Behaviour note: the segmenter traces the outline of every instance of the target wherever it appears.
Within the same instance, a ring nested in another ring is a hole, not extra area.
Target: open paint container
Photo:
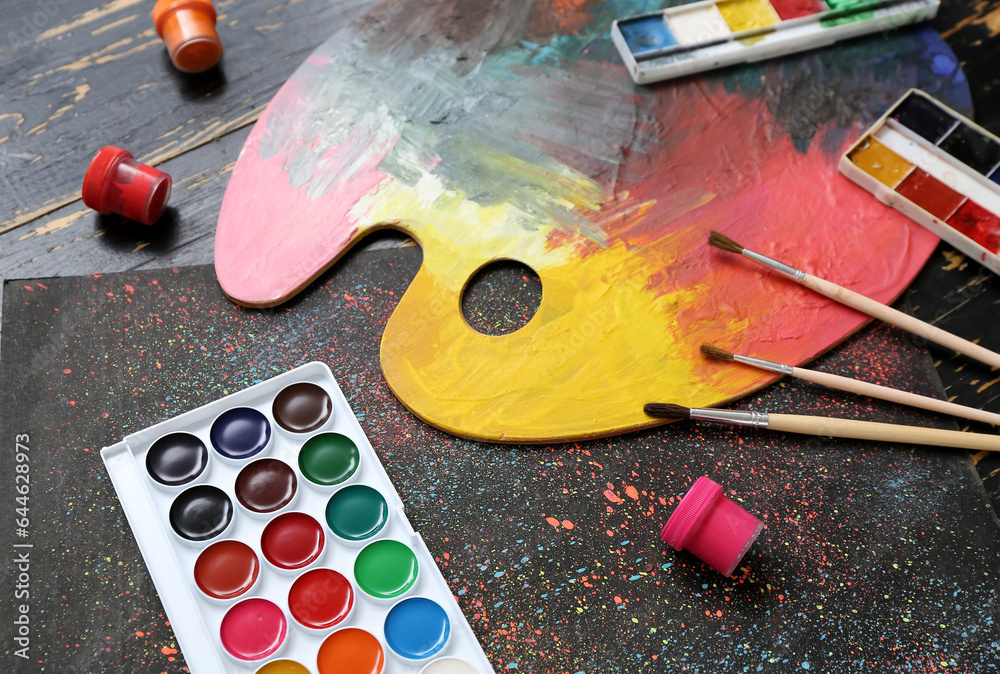
[[[995,273],[1000,273],[1000,139],[923,92],[913,88],[899,100],[842,156],[839,166],[841,172],[873,194],[882,202],[905,214]]]
[[[612,25],[612,39],[635,82],[642,84],[696,73],[744,62],[751,62],[830,45],[838,41],[869,33],[876,33],[935,17],[941,0],[706,0],[676,6],[652,13],[615,21]]]
[[[668,520],[661,533],[663,540],[678,551],[687,550],[707,564],[727,577],[731,575],[763,529],[763,523],[724,494],[721,486],[707,477],[700,477],[690,488]]]
[[[485,674],[493,670],[427,548],[407,520],[399,496],[326,365],[311,363],[129,436],[101,454],[190,670],[195,673],[314,674],[348,671],[456,674]]]
[[[171,193],[172,179],[170,175],[151,166],[137,162],[129,151],[113,146],[105,146],[97,152],[87,169],[82,188],[82,199],[86,205],[104,215],[115,214],[152,226],[162,214]]]

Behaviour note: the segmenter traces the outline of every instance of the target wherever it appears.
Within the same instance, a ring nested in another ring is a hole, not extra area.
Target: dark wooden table
[[[173,68],[149,18],[152,1],[120,0],[99,6],[80,0],[43,0],[29,3],[3,2],[4,29],[0,35],[0,272],[4,279],[68,276],[205,264],[212,262],[214,229],[229,174],[252,125],[275,92],[309,53],[340,27],[376,5],[369,0],[224,0],[216,3],[226,55],[220,67],[199,76],[183,76]],[[1000,279],[942,243],[898,305],[926,321],[1000,351]],[[175,181],[170,206],[161,223],[151,228],[96,214],[79,201],[83,175],[95,150],[108,143],[128,148],[141,160],[169,172]],[[976,122],[1000,135],[1000,0],[945,0],[934,25],[962,61],[972,92]],[[928,345],[950,400],[1000,413],[1000,372],[969,367],[968,360]],[[975,456],[981,477],[995,504],[1000,500],[1000,457]],[[388,234],[369,246],[408,245],[400,236]]]
[[[150,22],[150,2],[122,0],[96,8],[81,0],[51,0],[35,3],[4,2],[5,33],[0,54],[0,177],[0,274],[5,279],[74,275],[211,263],[214,229],[229,174],[252,125],[275,92],[309,53],[340,27],[376,5],[372,0],[226,1],[217,3],[225,53],[221,66],[199,76],[185,76],[174,69]],[[1000,349],[1000,280],[943,243],[901,301],[919,317],[993,349]],[[139,159],[171,173],[175,183],[169,208],[157,227],[148,228],[113,217],[102,217],[85,207],[79,197],[83,174],[94,152],[107,143],[127,148]],[[934,23],[963,64],[972,92],[976,122],[1000,134],[1000,1],[947,0]],[[948,396],[963,404],[1000,411],[1000,377],[969,370],[966,361],[931,345]],[[1000,497],[1000,461],[982,457],[980,469],[992,495]],[[404,241],[390,237],[382,245],[402,245]]]

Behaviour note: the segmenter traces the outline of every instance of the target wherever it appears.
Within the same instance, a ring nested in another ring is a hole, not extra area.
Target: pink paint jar
[[[661,533],[663,540],[678,551],[687,550],[710,566],[729,578],[763,528],[763,523],[725,495],[721,486],[707,477],[700,477],[690,488],[668,520]]]
[[[138,163],[128,151],[112,146],[104,146],[95,156],[87,170],[83,184],[82,197],[85,205],[104,215],[115,213],[150,226],[160,217],[171,192],[172,181],[169,175],[148,165]]]

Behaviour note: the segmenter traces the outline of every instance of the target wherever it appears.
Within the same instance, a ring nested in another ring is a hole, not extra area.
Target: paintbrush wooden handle
[[[821,385],[840,390],[928,410],[1000,426],[1000,414],[994,413],[896,389],[850,378],[801,368],[792,367],[792,376]]]
[[[768,413],[768,429],[810,435],[892,442],[904,444],[918,444],[986,451],[1000,451],[1000,435],[980,434],[931,428],[917,427],[848,419]]]
[[[810,274],[806,273],[801,283],[817,292],[869,315],[882,320],[989,365],[995,368],[1000,368],[1000,355],[973,343],[860,294]]]

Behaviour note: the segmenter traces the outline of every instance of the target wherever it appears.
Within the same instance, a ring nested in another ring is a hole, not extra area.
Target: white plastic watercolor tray
[[[911,89],[895,103],[850,147],[842,155],[839,162],[839,171],[872,194],[882,203],[901,212],[991,271],[1000,275],[1000,256],[897,192],[854,164],[850,157],[866,142],[874,137],[892,152],[918,169],[928,172],[936,179],[995,214],[1000,214],[1000,188],[982,175],[953,158],[941,149],[895,121],[890,117],[902,103],[912,96],[922,97],[961,123],[999,144],[1000,139],[970,119],[958,113],[919,89]]]
[[[646,17],[657,17],[682,13],[718,11],[715,7],[719,0],[703,0],[699,2],[678,5],[655,12],[614,20],[611,29],[611,37],[632,79],[638,84],[647,84],[743,63],[749,63],[828,46],[851,38],[892,29],[935,18],[941,0],[902,0],[874,5],[868,14],[856,20],[823,24],[819,20],[828,13],[819,13],[798,19],[787,20],[762,28],[732,33],[727,40],[717,41],[714,35],[697,33],[683,36],[688,46],[675,52],[644,60],[636,59],[618,24]]]
[[[481,674],[494,672],[422,538],[413,529],[405,515],[402,502],[327,365],[315,361],[138,432],[100,452],[188,666],[196,674],[216,674],[220,672],[254,672],[270,661],[292,659],[316,673],[319,646],[329,633],[344,627],[361,627],[379,639],[385,656],[384,672],[416,673],[425,668],[435,671],[468,671],[468,667],[430,666],[442,659],[459,659]],[[333,431],[353,439],[360,451],[360,465],[351,484],[365,484],[379,490],[389,504],[389,521],[371,541],[391,538],[404,543],[416,554],[419,567],[416,583],[403,597],[428,597],[445,609],[452,630],[446,646],[429,661],[407,661],[397,656],[386,643],[383,625],[391,604],[369,598],[358,586],[353,574],[354,562],[363,545],[347,545],[331,533],[323,515],[331,492],[313,489],[298,468],[297,453],[304,441],[316,433]],[[300,628],[288,610],[287,594],[295,577],[270,568],[262,555],[260,537],[267,520],[251,516],[237,505],[234,486],[240,467],[218,459],[210,440],[210,427],[220,412],[237,407],[250,407],[261,411],[272,426],[273,444],[245,463],[264,457],[281,459],[295,470],[299,493],[290,510],[309,513],[323,525],[326,543],[322,558],[308,569],[324,567],[337,570],[351,581],[355,605],[345,622],[320,634]],[[222,489],[234,503],[233,524],[217,538],[199,544],[180,540],[169,522],[169,507],[179,491],[171,493],[156,486],[145,468],[145,453],[159,437],[182,430],[203,440],[211,456],[204,477],[191,484],[212,484]],[[266,597],[283,609],[288,625],[286,643],[275,655],[255,662],[239,663],[226,652],[221,642],[220,625],[228,608],[248,597]],[[261,562],[259,582],[244,596],[224,602],[207,599],[195,585],[193,569],[199,552],[213,543],[225,539],[241,540],[252,548]],[[282,431],[273,419],[271,404],[276,393],[298,381],[320,385],[333,400],[333,414],[325,427],[298,439]]]

